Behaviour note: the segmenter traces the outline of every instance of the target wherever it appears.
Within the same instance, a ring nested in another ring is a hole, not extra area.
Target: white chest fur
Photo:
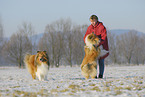
[[[85,39],[86,45],[88,48],[92,49],[92,45],[93,46],[87,39],[88,39],[88,35]]]
[[[98,57],[98,58],[103,56],[109,52],[110,51],[105,51],[107,50],[103,49],[102,45],[99,47],[101,51],[99,56]],[[93,46],[94,45],[87,40],[88,39],[88,35],[85,39],[86,45],[89,49],[92,49]]]
[[[37,67],[37,69],[36,76],[37,76],[39,80],[44,80],[45,77],[48,72],[48,65],[43,63],[41,65]]]

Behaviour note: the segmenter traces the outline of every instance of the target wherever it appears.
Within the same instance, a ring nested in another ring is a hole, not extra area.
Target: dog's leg
[[[36,79],[36,75],[33,73],[31,73],[33,80]]]
[[[38,78],[40,82],[42,79],[39,73]]]
[[[85,78],[86,80],[89,79],[89,75],[86,75]]]
[[[92,79],[96,79],[95,78],[97,74],[93,74],[95,75],[90,75]]]
[[[36,72],[36,74],[38,78],[39,81],[41,81],[41,76],[39,72]]]
[[[44,81],[44,75],[41,75],[41,81]]]
[[[90,73],[91,78],[94,79],[97,74],[97,72],[96,68],[93,68],[91,72]]]
[[[39,73],[39,81],[42,81],[42,77]]]

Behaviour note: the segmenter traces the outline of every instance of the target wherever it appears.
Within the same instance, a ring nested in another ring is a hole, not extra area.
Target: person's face
[[[97,24],[97,20],[96,19],[94,20],[90,19],[91,24],[94,26]]]

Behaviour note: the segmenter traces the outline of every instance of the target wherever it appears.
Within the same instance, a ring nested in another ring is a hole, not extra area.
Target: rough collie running
[[[36,79],[36,77],[41,81],[43,81],[45,79],[47,72],[48,74],[49,66],[49,58],[46,52],[47,51],[37,51],[37,54],[35,55],[26,54],[26,55],[24,59],[24,63],[25,63],[29,73],[31,74],[33,79]]]
[[[95,37],[95,34],[91,33],[92,34],[87,35],[85,39],[86,43],[86,46],[84,46],[85,56],[82,62],[81,67],[81,72],[83,76],[87,79],[90,77],[92,78],[96,78],[95,77],[97,74],[97,68],[96,70],[97,65],[96,60],[99,56],[101,51],[100,48],[97,48],[97,49],[92,45],[97,44],[99,44],[99,39],[96,35]]]

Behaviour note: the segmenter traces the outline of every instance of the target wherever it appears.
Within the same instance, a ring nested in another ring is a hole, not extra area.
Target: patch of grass
[[[73,96],[75,95],[72,93],[68,93],[68,95]]]
[[[95,86],[97,84],[90,84],[90,86]]]
[[[37,93],[33,92],[27,92],[15,90],[13,94],[13,97],[19,97],[21,95],[22,96],[23,94],[23,97],[37,97]]]
[[[138,81],[138,84],[143,84],[143,81]]]
[[[77,89],[81,86],[77,85],[69,85],[68,88],[75,89]]]
[[[115,92],[115,96],[123,94],[122,93],[122,91],[118,90],[116,91]]]
[[[43,89],[42,89],[38,92],[36,93],[42,96],[46,95],[48,91],[49,90]]]
[[[0,92],[9,92],[9,90],[7,89],[5,90],[0,90]]]
[[[60,88],[58,85],[57,88]]]
[[[134,80],[134,83],[143,84],[143,81],[139,80]]]
[[[19,88],[21,86],[12,86],[14,87],[9,87],[12,88]]]
[[[109,87],[112,86],[112,81],[106,81],[108,82],[104,82],[103,84],[105,87]]]
[[[145,77],[140,77],[142,79]]]
[[[85,91],[87,90],[82,88],[80,89],[78,90],[80,91]]]
[[[141,96],[138,92],[137,95],[138,97],[142,97]]]
[[[101,89],[97,86],[96,86],[91,89],[92,90],[101,91]]]
[[[60,81],[60,83],[63,83],[65,81]]]
[[[114,90],[120,90],[124,88],[120,87],[114,86]]]
[[[124,83],[122,82],[120,82],[120,85],[124,85]]]
[[[134,87],[127,86],[123,89],[132,90],[133,88]]]
[[[60,90],[60,92],[66,92],[70,90],[68,89],[62,89],[64,90]]]
[[[142,87],[141,86],[139,87],[137,87],[136,90],[140,90],[138,91],[142,90]]]
[[[110,87],[105,87],[103,90],[103,92],[107,91],[111,91]]]
[[[33,92],[25,92],[23,96],[24,97],[37,97],[37,94]]]
[[[70,91],[73,93],[76,93],[76,91],[74,90]]]
[[[56,89],[52,89],[50,92],[52,93],[57,92],[59,91]]]
[[[85,84],[85,82],[82,82],[82,84]]]

